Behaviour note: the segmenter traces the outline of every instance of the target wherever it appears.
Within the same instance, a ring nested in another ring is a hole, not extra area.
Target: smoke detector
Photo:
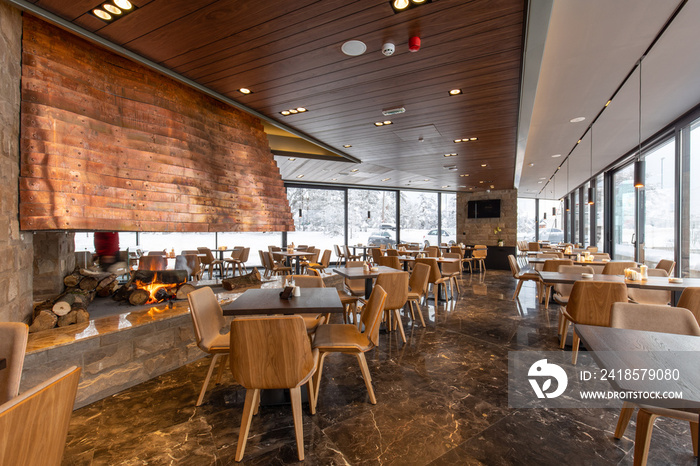
[[[385,116],[390,116],[404,113],[406,111],[404,107],[400,107],[398,108],[388,109],[382,110],[382,114]]]

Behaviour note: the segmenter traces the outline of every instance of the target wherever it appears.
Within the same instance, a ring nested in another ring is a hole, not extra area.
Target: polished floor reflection
[[[423,308],[427,328],[415,327],[404,317],[408,343],[402,346],[398,332],[381,335],[380,347],[366,354],[378,403],[371,405],[354,356],[331,354],[325,362],[317,415],[311,416],[304,404],[305,464],[489,465],[534,464],[631,465],[635,426],[633,417],[624,439],[616,441],[612,436],[617,417],[616,410],[592,409],[544,410],[507,408],[507,353],[514,350],[557,350],[555,305],[547,311],[536,303],[534,286],[528,282],[523,288],[518,302],[510,299],[516,284],[509,273],[488,270],[485,274],[465,275],[461,282],[462,292],[458,299],[436,308],[431,303]],[[65,465],[116,464],[233,464],[245,392],[226,372],[222,384],[209,390],[203,406],[194,407],[210,359],[204,359],[78,410],[73,414],[64,459]],[[243,463],[268,465],[297,462],[291,406],[263,406],[253,420]],[[694,464],[688,423],[660,419],[654,429],[648,464]]]

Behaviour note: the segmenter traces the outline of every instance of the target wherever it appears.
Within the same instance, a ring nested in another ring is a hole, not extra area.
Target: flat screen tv
[[[501,199],[494,199],[492,200],[484,200],[468,201],[467,211],[468,209],[468,218],[500,218],[500,207]]]

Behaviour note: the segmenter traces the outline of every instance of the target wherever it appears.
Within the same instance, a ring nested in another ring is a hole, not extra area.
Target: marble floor
[[[366,354],[378,403],[371,406],[354,356],[331,354],[325,363],[317,413],[312,417],[304,404],[305,464],[492,465],[531,464],[631,465],[635,427],[634,417],[623,439],[617,441],[611,436],[617,419],[617,410],[595,409],[509,409],[507,399],[507,354],[514,350],[557,350],[555,305],[547,311],[536,302],[534,285],[526,283],[517,302],[510,300],[516,283],[508,272],[488,271],[484,274],[463,275],[460,296],[444,305],[423,307],[427,328],[414,327],[404,318],[408,342],[403,346],[396,332],[381,335],[380,346]],[[194,406],[209,363],[208,357],[73,412],[64,459],[64,465],[140,465],[144,464],[213,465],[233,464],[245,391],[233,381],[228,370],[221,384],[210,389],[201,408]],[[297,462],[291,406],[261,406],[259,415],[253,418],[243,464],[280,464]],[[648,464],[694,465],[688,423],[660,419],[654,429]]]

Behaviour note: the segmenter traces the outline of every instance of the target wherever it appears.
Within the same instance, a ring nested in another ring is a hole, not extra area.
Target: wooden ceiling
[[[283,177],[290,180],[347,183],[381,186],[456,190],[513,188],[525,6],[524,0],[437,0],[395,15],[388,0],[238,0],[131,0],[139,9],[108,25],[88,12],[99,3],[92,0],[36,0],[32,3],[108,40],[172,70],[265,115],[361,160],[363,164],[277,157]],[[340,51],[342,43],[353,38],[367,43],[367,53],[351,58]],[[389,118],[394,124],[375,128],[374,122],[386,120],[381,110],[405,106],[406,113]],[[408,52],[408,38],[414,35],[422,37],[420,52]],[[383,42],[396,43],[395,55],[387,57],[380,52]],[[284,117],[278,112],[304,106],[309,112]],[[454,144],[453,139],[477,137],[478,141]],[[449,96],[449,89],[462,88],[461,96]],[[247,87],[254,93],[242,96],[236,89]]]

